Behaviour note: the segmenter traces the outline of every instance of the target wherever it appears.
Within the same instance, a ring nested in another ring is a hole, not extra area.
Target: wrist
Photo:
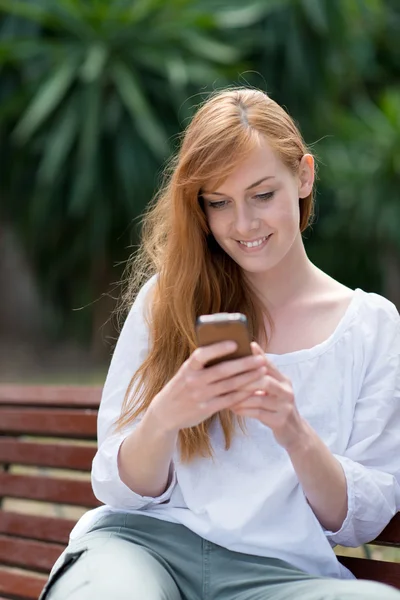
[[[307,455],[312,449],[314,445],[316,433],[309,424],[308,422],[301,418],[298,429],[296,434],[291,441],[287,444],[285,448],[289,455],[290,456],[294,454],[298,457],[301,455]]]
[[[143,427],[154,435],[155,434],[161,437],[168,438],[176,442],[179,433],[179,429],[169,423],[157,410],[156,406],[150,405],[144,415],[142,421]]]

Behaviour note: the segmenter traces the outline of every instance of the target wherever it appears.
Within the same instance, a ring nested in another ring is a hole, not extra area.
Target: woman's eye
[[[210,208],[214,208],[216,209],[221,208],[226,205],[226,201],[220,201],[214,202],[208,201],[208,205]]]
[[[257,199],[262,200],[267,200],[273,197],[273,196],[275,192],[267,192],[269,193],[258,194],[254,197]]]

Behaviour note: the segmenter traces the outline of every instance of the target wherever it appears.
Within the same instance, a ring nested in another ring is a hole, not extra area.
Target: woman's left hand
[[[231,407],[232,412],[239,416],[257,419],[272,430],[277,442],[287,450],[291,450],[303,441],[307,434],[308,429],[304,420],[300,415],[296,407],[293,389],[290,380],[280,373],[272,363],[268,360],[260,346],[256,342],[252,342],[252,353],[264,356],[267,373],[264,378],[264,385],[249,398]]]

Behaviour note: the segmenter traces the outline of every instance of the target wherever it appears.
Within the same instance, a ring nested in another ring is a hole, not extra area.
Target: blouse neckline
[[[351,323],[355,314],[358,310],[360,298],[364,292],[360,288],[356,288],[346,310],[335,329],[329,337],[320,343],[309,348],[297,350],[292,352],[280,354],[266,353],[265,354],[275,365],[282,365],[305,361],[320,355],[324,353],[338,341]]]

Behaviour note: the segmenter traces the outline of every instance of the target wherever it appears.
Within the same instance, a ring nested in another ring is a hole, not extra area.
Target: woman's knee
[[[393,587],[376,582],[363,580],[352,580],[354,581],[343,582],[342,589],[338,588],[337,592],[333,593],[332,600],[400,600],[400,592]]]
[[[283,586],[281,595],[276,594],[276,598],[287,600],[294,598],[298,600],[400,600],[400,592],[392,587],[375,582],[363,580],[344,580],[327,578],[319,578],[297,583],[292,583],[288,586]]]
[[[101,540],[103,543],[89,543],[87,547],[73,548],[67,550],[52,574],[40,600],[108,600],[112,598],[123,600],[182,600],[179,591],[171,575],[161,561],[151,554],[145,549],[130,542],[112,537]]]

